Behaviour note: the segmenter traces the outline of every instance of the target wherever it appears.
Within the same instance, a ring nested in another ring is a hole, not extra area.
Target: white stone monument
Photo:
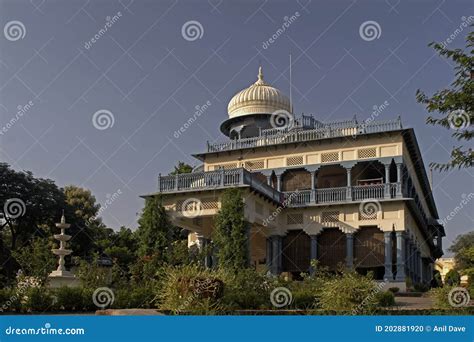
[[[60,245],[59,249],[52,249],[53,254],[59,256],[58,268],[50,273],[48,277],[48,283],[49,287],[55,288],[63,286],[78,286],[80,283],[78,278],[71,272],[66,270],[64,257],[71,254],[73,250],[66,249],[67,241],[70,240],[71,236],[65,234],[65,230],[69,228],[71,224],[67,224],[65,218],[64,211],[60,223],[56,223],[56,227],[61,230],[61,234],[55,234],[54,237],[56,240],[60,241]]]

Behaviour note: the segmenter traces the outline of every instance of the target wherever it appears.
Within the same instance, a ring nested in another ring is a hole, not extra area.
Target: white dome
[[[235,95],[228,104],[228,112],[229,118],[233,118],[253,114],[271,114],[277,111],[284,110],[292,114],[292,110],[289,98],[279,90],[271,86],[264,81],[263,78],[262,67],[259,68],[258,80],[248,88],[244,89]]]

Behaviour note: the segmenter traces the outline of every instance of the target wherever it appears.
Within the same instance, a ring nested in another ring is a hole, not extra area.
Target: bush
[[[38,287],[34,287],[28,289],[25,294],[22,298],[22,307],[24,311],[31,311],[42,312],[51,310],[53,303],[53,298],[49,290],[43,287],[39,288]]]
[[[449,303],[448,298],[449,292],[455,287],[451,286],[443,286],[445,287],[436,288],[432,289],[429,293],[430,298],[433,300],[433,304],[434,308],[439,309],[452,309],[452,307]]]
[[[455,270],[451,270],[446,274],[445,279],[445,284],[451,286],[455,286],[460,284],[460,282],[461,278],[459,273]]]
[[[355,272],[345,272],[340,275],[338,275],[324,282],[321,289],[319,305],[322,309],[329,310],[354,310],[358,313],[373,309],[376,306],[377,302],[376,294],[379,290],[376,283],[372,280],[371,276],[364,276],[360,275]]]
[[[377,299],[378,305],[382,307],[389,307],[395,305],[395,297],[392,291],[387,291],[383,292],[379,292],[376,297]]]
[[[131,289],[127,288],[122,288],[115,291],[115,298],[114,302],[112,306],[115,308],[151,308],[154,304],[155,300],[155,295],[152,287],[135,287]]]
[[[415,283],[414,286],[414,290],[417,292],[426,292],[430,289],[428,285],[420,283]]]
[[[222,310],[222,302],[219,296],[222,290],[217,284],[223,284],[221,279],[216,278],[216,272],[201,268],[197,266],[192,265],[181,267],[169,267],[164,270],[165,276],[158,291],[158,307],[163,310],[168,310],[178,314],[191,312],[194,314],[214,314]],[[205,289],[199,289],[195,288],[195,280],[204,281],[209,287]],[[216,293],[216,296],[210,296],[206,294],[210,291]]]
[[[54,304],[54,310],[74,311],[83,310],[85,306],[83,295],[83,289],[80,287],[70,287],[64,286],[54,290],[54,295],[55,299]]]
[[[252,269],[242,269],[235,272],[221,270],[219,273],[220,277],[224,282],[224,294],[222,301],[226,308],[231,309],[255,309],[266,308],[270,306],[269,290],[270,286],[269,281],[265,275]]]
[[[20,296],[18,295],[16,290],[11,288],[2,288],[4,289],[0,289],[0,312],[5,312],[20,311],[21,307]]]

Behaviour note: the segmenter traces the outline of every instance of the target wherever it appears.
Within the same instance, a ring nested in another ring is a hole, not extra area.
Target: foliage
[[[474,33],[472,30],[468,35],[466,41],[466,51],[459,49],[449,50],[446,46],[434,42],[429,45],[441,56],[451,60],[455,63],[455,79],[451,85],[452,89],[444,89],[437,92],[430,98],[418,89],[416,96],[419,103],[425,104],[428,113],[437,112],[441,114],[441,118],[437,118],[430,115],[426,120],[428,124],[437,125],[446,128],[456,128],[452,135],[455,139],[468,141],[472,139],[474,134],[471,124],[474,120],[474,78],[473,74],[474,64],[473,46],[474,48]],[[471,148],[465,149],[461,146],[453,148],[451,152],[451,160],[444,164],[432,163],[431,166],[441,170],[448,170],[455,167],[460,168],[473,166],[473,152]],[[455,111],[461,111],[462,115],[457,115]]]
[[[131,288],[126,287],[120,288],[115,291],[115,299],[113,304],[113,308],[152,308],[155,304],[156,300],[156,296],[154,293],[153,287],[149,286],[138,286],[138,285]]]
[[[44,287],[34,287],[28,289],[23,297],[22,306],[25,312],[26,311],[45,312],[50,311],[53,305],[53,297],[50,293],[48,289]]]
[[[229,271],[225,269],[219,271],[220,278],[223,279],[225,285],[224,290],[224,296],[222,300],[226,308],[235,309],[257,309],[270,306],[269,298],[270,296],[269,286],[269,282],[265,275],[252,269],[243,269],[236,271]]]
[[[454,308],[450,305],[448,298],[449,296],[449,292],[456,286],[452,286],[446,285],[445,286],[437,288],[431,289],[429,292],[429,297],[433,300],[433,304],[434,308],[441,309],[450,309]]]
[[[167,258],[167,252],[170,242],[173,228],[169,220],[168,215],[163,205],[161,196],[154,196],[146,199],[145,206],[138,222],[139,226],[136,233],[139,240],[139,256],[145,256],[156,255],[164,262]]]
[[[337,275],[324,282],[321,289],[319,304],[322,309],[331,310],[355,310],[364,312],[372,309],[376,306],[377,302],[376,294],[378,291],[376,284],[370,276],[364,276],[352,271],[348,271]]]
[[[88,262],[84,260],[80,260],[78,268],[76,274],[81,281],[84,286],[90,288],[96,288],[104,286],[110,285],[112,281],[110,274],[110,269],[99,266],[98,261],[99,259],[97,253],[93,258],[92,262]]]
[[[12,252],[12,254],[20,266],[24,274],[30,276],[39,278],[42,284],[46,282],[48,274],[54,269],[57,262],[55,257],[51,252],[51,248],[53,247],[53,243],[47,239],[38,237],[32,239],[28,245],[22,248]]]
[[[445,277],[445,284],[452,286],[459,285],[460,283],[461,278],[459,273],[455,270],[454,269],[449,271],[448,272]]]
[[[215,227],[213,233],[213,238],[217,251],[217,255],[219,262],[219,267],[223,268],[236,270],[248,267],[248,256],[247,233],[248,225],[244,218],[244,205],[241,190],[234,188],[225,191],[222,195],[221,204],[221,208],[215,218]]]
[[[395,297],[393,292],[391,291],[383,291],[385,292],[381,292],[377,293],[376,298],[378,306],[385,307],[389,307],[395,305]]]
[[[179,174],[190,173],[193,171],[193,167],[190,165],[186,163],[179,161],[177,166],[174,166],[174,171],[170,172],[169,175],[175,175]]]
[[[464,275],[468,275],[470,280],[474,277],[474,231],[464,234],[458,235],[449,249],[450,252],[454,253],[456,268],[460,273]]]
[[[400,290],[398,287],[390,287],[388,290],[392,292],[394,294],[398,293]]]
[[[58,310],[71,311],[79,311],[84,309],[85,305],[83,290],[83,288],[79,287],[70,287],[64,286],[54,290],[54,299],[55,297],[54,305],[54,309],[60,311]]]

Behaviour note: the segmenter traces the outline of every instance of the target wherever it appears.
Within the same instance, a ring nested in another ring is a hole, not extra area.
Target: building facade
[[[260,67],[257,82],[233,96],[228,106],[228,119],[221,124],[221,132],[228,137],[227,141],[207,144],[205,152],[192,155],[203,163],[191,173],[158,177],[158,193],[163,195],[165,205],[175,225],[190,230],[188,242],[201,247],[210,242],[214,225],[214,218],[220,207],[220,198],[225,189],[237,187],[242,189],[245,206],[245,218],[248,223],[249,260],[256,269],[267,269],[274,274],[286,273],[296,278],[303,272],[311,272],[311,260],[318,260],[318,264],[335,271],[342,264],[361,273],[374,272],[375,278],[404,289],[408,278],[413,283],[429,283],[432,277],[434,261],[442,255],[442,238],[445,234],[443,227],[437,222],[438,214],[414,131],[402,127],[401,120],[358,122],[356,118],[344,121],[324,123],[311,116],[294,117],[290,100],[282,92],[266,83]],[[213,260],[205,260],[209,266]]]

